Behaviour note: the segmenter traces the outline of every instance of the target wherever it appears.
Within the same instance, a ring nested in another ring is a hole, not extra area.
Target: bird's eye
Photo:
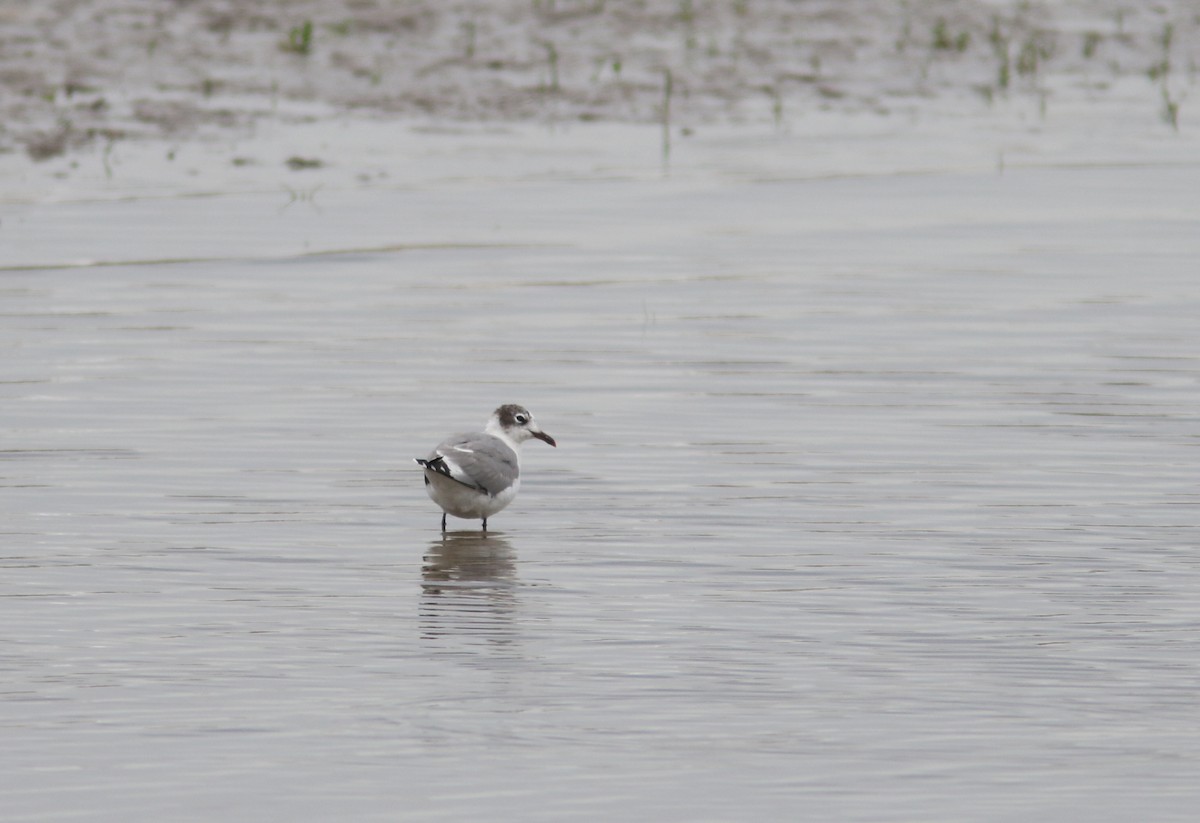
[[[523,414],[517,414],[514,419],[518,424],[523,425],[528,422],[528,417]]]

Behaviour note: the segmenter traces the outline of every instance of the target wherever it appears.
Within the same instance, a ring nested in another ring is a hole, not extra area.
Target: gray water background
[[[1200,433],[1200,166],[1047,168],[821,179],[552,179],[320,192],[299,203],[276,192],[179,199],[52,203],[5,211],[8,268],[0,272],[0,803],[4,820],[817,820],[862,821],[1193,820],[1200,800],[1200,487],[1196,465]],[[526,403],[561,447],[526,446],[522,493],[483,539],[466,520],[444,537],[411,461],[448,432],[478,426],[499,402]]]

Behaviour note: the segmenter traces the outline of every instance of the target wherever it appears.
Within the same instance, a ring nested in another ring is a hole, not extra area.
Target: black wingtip
[[[414,459],[417,464],[423,467],[445,475],[450,476],[450,470],[441,456],[431,459]]]

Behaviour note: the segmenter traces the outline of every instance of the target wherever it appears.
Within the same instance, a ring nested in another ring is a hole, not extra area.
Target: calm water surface
[[[1200,797],[1200,411],[1200,168],[1011,169],[1007,173],[794,181],[574,180],[327,192],[299,204],[273,194],[5,208],[0,273],[0,710],[4,820],[821,820],[862,821],[1193,820]],[[484,539],[465,521],[444,537],[411,460],[449,432],[479,425],[499,402],[526,403],[561,447],[526,446],[524,490]],[[86,259],[112,265],[29,268]]]

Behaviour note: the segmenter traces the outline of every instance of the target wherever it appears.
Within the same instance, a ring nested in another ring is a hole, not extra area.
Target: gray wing
[[[479,489],[493,496],[512,485],[520,474],[517,454],[501,440],[489,434],[477,433],[455,435],[442,442],[431,452],[424,465],[466,485]]]

